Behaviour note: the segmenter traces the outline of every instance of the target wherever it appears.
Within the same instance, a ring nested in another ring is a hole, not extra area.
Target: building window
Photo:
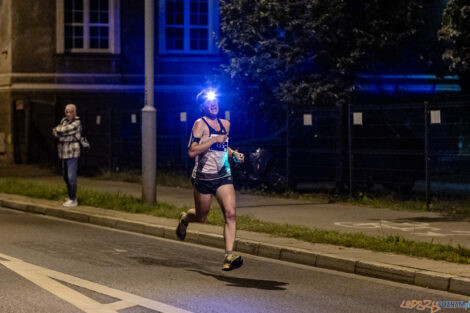
[[[109,49],[109,5],[108,0],[90,0],[90,21],[89,25],[90,33],[90,48],[95,49]]]
[[[165,0],[160,2],[160,52],[165,53],[179,53],[198,54],[217,53],[214,36],[218,34],[218,0]]]
[[[119,53],[119,0],[56,0],[57,8],[57,53],[70,52],[94,52]]]
[[[209,14],[208,4],[208,0],[190,0],[190,50],[208,50],[209,23],[208,12]]]

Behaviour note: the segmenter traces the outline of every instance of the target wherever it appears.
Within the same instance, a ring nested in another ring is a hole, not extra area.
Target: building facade
[[[76,106],[92,149],[82,155],[80,168],[94,170],[101,168],[115,170],[126,168],[140,168],[141,156],[141,110],[144,104],[144,0],[0,0],[0,163],[55,163],[57,156],[51,130],[61,119],[65,105],[73,102]],[[155,0],[155,101],[157,112],[157,166],[180,170],[189,170],[190,166],[186,148],[191,126],[199,113],[195,105],[195,97],[201,89],[208,87],[207,80],[222,61],[216,45],[219,26],[219,0]],[[231,128],[238,137],[231,136],[231,142],[244,153],[265,146],[275,151],[282,171],[288,173],[290,181],[302,180],[343,181],[347,167],[347,111],[337,112],[336,108],[292,108],[286,111],[285,125],[273,130],[270,122],[249,112],[230,112],[229,96],[222,100],[221,115],[231,120]],[[438,101],[449,108],[448,102],[460,97],[460,87],[456,76],[437,77],[429,74],[419,74],[422,69],[409,69],[405,74],[358,75],[358,96],[354,107],[364,111],[365,122],[374,111],[385,112],[384,103],[392,109],[385,116],[391,120],[382,122],[381,127],[389,131],[381,142],[389,142],[389,137],[398,138],[418,137],[420,143],[425,141],[422,135],[404,135],[421,128],[423,101]],[[457,104],[443,114],[456,119],[451,124],[459,125],[459,130],[446,130],[455,146],[465,146],[459,138],[466,138],[469,131],[457,117],[464,116],[463,111],[468,105]],[[430,34],[436,34],[441,7],[431,21]],[[401,134],[387,126],[398,121],[406,124]],[[396,103],[411,103],[418,104],[418,110],[414,105],[397,108]],[[375,129],[367,134],[372,136],[379,132]],[[372,140],[369,146],[374,147],[378,144]],[[416,115],[416,120],[407,120]]]
[[[144,1],[122,0],[0,0],[0,162],[11,163],[48,163],[56,157],[54,140],[50,131],[63,115],[65,104],[75,103],[92,146],[84,161],[95,167],[115,168],[140,161],[140,113],[144,100]],[[199,90],[205,87],[207,79],[220,61],[216,41],[218,34],[218,0],[163,0],[155,3],[155,102],[157,110],[157,129],[160,148],[170,142],[183,141],[195,115],[194,99]],[[183,151],[167,151],[160,149],[159,162],[165,163],[169,155],[181,155]]]

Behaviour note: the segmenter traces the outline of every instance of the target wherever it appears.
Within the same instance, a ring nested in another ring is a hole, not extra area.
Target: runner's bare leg
[[[204,194],[200,193],[194,188],[193,190],[195,206],[195,209],[192,208],[187,211],[187,217],[186,222],[190,223],[195,222],[205,223],[208,214],[210,209],[211,203],[211,194]]]
[[[234,187],[230,184],[226,184],[219,187],[216,192],[216,197],[223,211],[225,219],[224,231],[225,247],[226,251],[233,251],[233,248],[236,235],[236,199]]]

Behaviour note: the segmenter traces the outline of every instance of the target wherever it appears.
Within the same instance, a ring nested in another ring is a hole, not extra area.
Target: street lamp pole
[[[142,200],[146,203],[152,204],[156,202],[156,162],[156,110],[154,104],[154,0],[145,0],[145,100],[144,108],[142,110]]]

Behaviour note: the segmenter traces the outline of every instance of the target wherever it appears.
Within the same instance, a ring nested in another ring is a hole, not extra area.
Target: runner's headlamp
[[[207,101],[212,101],[216,100],[218,96],[216,90],[212,89],[204,89],[198,94],[196,98],[196,102],[198,105],[202,105],[203,104]]]
[[[216,95],[215,91],[211,90],[207,92],[205,97],[206,97],[207,100],[212,101],[216,99]]]

